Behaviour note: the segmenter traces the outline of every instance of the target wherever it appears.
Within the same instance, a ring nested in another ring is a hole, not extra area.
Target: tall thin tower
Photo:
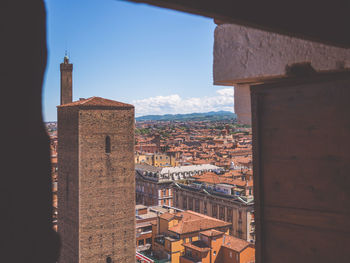
[[[134,159],[134,105],[127,104],[97,97],[92,97],[58,106],[58,230],[62,244],[59,263],[135,263],[136,242],[135,237],[135,192]]]
[[[72,102],[72,76],[73,64],[69,63],[69,59],[67,55],[65,55],[64,60],[64,62],[60,64],[61,80],[61,86],[60,105],[66,104]]]

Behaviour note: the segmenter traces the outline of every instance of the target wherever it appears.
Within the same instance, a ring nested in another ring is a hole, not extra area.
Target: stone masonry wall
[[[78,242],[78,222],[79,220],[78,209],[79,184],[78,177],[78,113],[77,108],[70,108],[58,108],[58,192],[58,232],[61,238],[62,245],[59,259],[59,263],[78,262],[79,249]]]
[[[135,186],[134,163],[134,109],[126,109],[80,110],[79,115],[79,176],[80,180],[79,211],[80,217],[79,232],[80,246],[80,263],[93,262],[105,263],[108,256],[114,263],[135,263]],[[106,136],[110,136],[111,146],[111,153],[105,153],[105,142]]]
[[[60,64],[61,78],[61,90],[60,95],[61,93],[60,103],[61,105],[64,104],[72,102],[72,91],[73,93],[72,86],[72,75],[73,65],[71,64],[62,63]]]

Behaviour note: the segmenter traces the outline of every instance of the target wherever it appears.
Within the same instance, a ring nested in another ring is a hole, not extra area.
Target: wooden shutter
[[[311,77],[282,79],[269,83],[251,86],[253,138],[253,147],[255,211],[257,238],[256,248],[257,256],[256,263],[273,263],[350,262],[350,119],[350,73],[338,73],[316,74]]]

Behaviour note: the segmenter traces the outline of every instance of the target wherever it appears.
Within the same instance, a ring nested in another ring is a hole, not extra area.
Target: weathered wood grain
[[[350,228],[350,73],[332,73],[330,74],[318,74],[312,77],[301,79],[284,79],[271,83],[252,86],[253,146],[257,233],[257,262],[348,262],[350,257],[350,251],[347,247],[350,242],[349,234]]]

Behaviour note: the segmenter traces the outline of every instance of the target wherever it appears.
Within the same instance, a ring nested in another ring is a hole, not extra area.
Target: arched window
[[[111,257],[107,257],[106,259],[106,263],[112,263],[112,261]]]
[[[110,153],[111,151],[111,146],[110,137],[108,136],[106,136],[105,141],[105,151],[106,153]]]

